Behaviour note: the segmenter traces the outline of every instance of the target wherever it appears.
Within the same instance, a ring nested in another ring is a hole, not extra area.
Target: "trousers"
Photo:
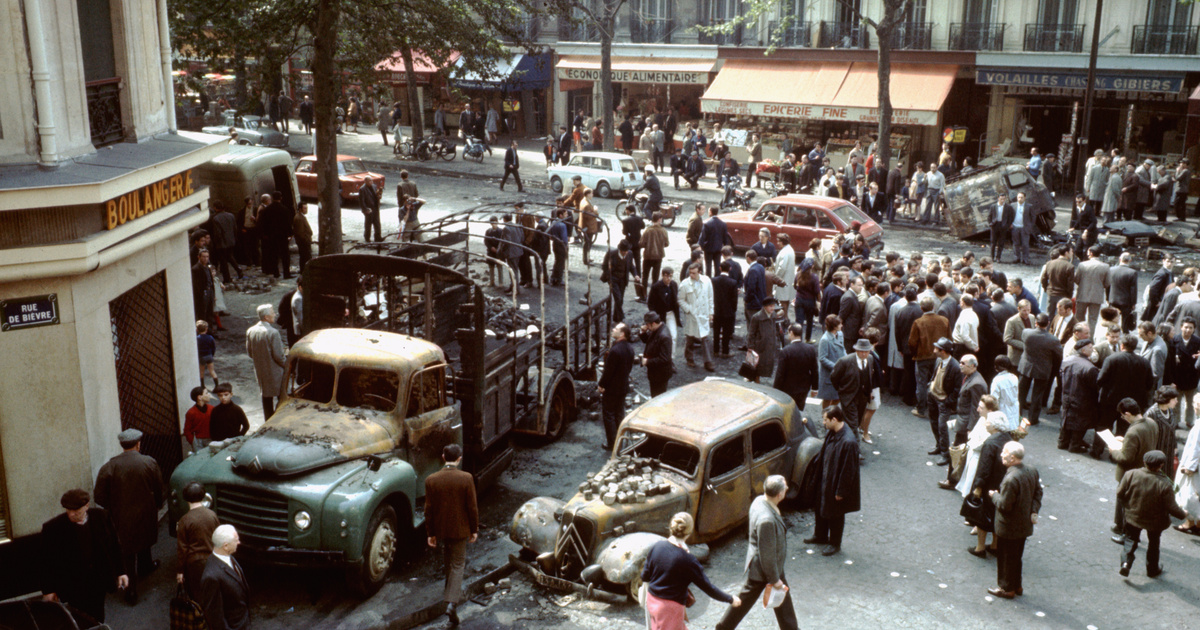
[[[930,426],[935,440],[935,447],[944,454],[949,453],[949,445],[948,422],[956,410],[951,408],[948,400],[940,401],[930,394],[928,401]]]
[[[915,360],[916,376],[915,390],[917,403],[916,407],[920,413],[928,415],[929,385],[934,373],[935,359]]]
[[[1142,529],[1126,522],[1124,526],[1124,535],[1125,541],[1121,553],[1121,562],[1131,566],[1135,560],[1135,555],[1140,543]],[[1160,569],[1159,559],[1160,555],[1160,542],[1162,530],[1147,530],[1146,565],[1148,574],[1157,574]]]
[[[1025,401],[1027,396],[1031,394],[1029,405],[1029,421],[1032,426],[1039,423],[1040,414],[1052,381],[1052,379],[1035,379],[1023,375],[1019,377],[1018,390],[1019,401]]]
[[[818,541],[824,541],[828,544],[836,548],[840,548],[842,542],[845,523],[845,514],[837,514],[827,517],[822,517],[818,512],[815,517],[814,536]]]
[[[713,326],[713,331],[714,339],[713,344],[715,352],[719,355],[729,354],[730,342],[735,325],[736,315],[724,317],[714,317]]]
[[[467,538],[442,541],[444,568],[445,566],[445,584],[443,594],[443,601],[456,604],[461,603],[463,599],[462,578],[465,565]]]
[[[1023,227],[1013,227],[1011,231],[1014,252],[1017,258],[1017,262],[1029,264],[1029,232]]]
[[[623,418],[625,413],[625,395],[606,391],[602,396],[602,418],[606,441],[606,449],[610,449],[613,445],[619,424]]]
[[[741,601],[741,607],[729,607],[715,626],[716,630],[732,630],[737,627],[748,612],[754,607],[760,605],[760,596],[767,586],[766,582],[747,580],[740,589],[738,597]],[[790,586],[782,604],[774,610],[778,625],[781,630],[798,630],[799,627],[790,593]],[[781,576],[781,580],[787,585],[787,579]]]
[[[711,338],[707,336],[703,337],[685,336],[684,353],[685,359],[689,364],[693,364],[694,355],[693,348],[699,345],[705,366],[712,364]]]
[[[1005,229],[1002,224],[992,224],[990,232],[991,256],[994,261],[1000,262],[1005,243],[1005,239],[1008,235],[1008,230]]]
[[[997,548],[997,576],[998,586],[1003,590],[1013,592],[1023,588],[1022,583],[1022,559],[1026,538],[1008,538],[996,536]]]

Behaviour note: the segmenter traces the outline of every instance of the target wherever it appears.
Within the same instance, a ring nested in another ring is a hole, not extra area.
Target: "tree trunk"
[[[883,28],[882,24],[877,30],[878,60],[878,94],[879,106],[878,139],[876,144],[879,161],[886,165],[890,163],[890,138],[892,122],[892,105],[890,97],[890,77],[891,27]],[[884,22],[890,24],[890,20],[885,15]]]
[[[407,92],[409,113],[412,130],[411,135],[414,148],[423,135],[423,110],[422,105],[419,101],[413,57],[411,48],[404,41],[401,45],[402,58],[405,64],[406,88]]]
[[[335,58],[337,46],[337,25],[340,11],[339,0],[319,0],[314,37],[313,70],[315,144],[318,196],[319,256],[342,253],[342,234],[339,178],[337,172],[336,103],[338,95],[336,88],[338,84],[335,75]]]
[[[600,85],[602,93],[603,149],[611,151],[614,145],[613,135],[614,131],[612,81],[612,38],[615,10],[606,5],[600,26],[600,46],[601,52]]]

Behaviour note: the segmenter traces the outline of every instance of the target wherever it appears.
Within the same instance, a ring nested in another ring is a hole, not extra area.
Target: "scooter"
[[[739,211],[750,210],[752,201],[756,194],[756,190],[745,190],[741,188],[740,181],[731,180],[725,184],[726,193],[719,206],[721,211]]]
[[[481,163],[485,152],[490,155],[491,151],[487,144],[473,135],[468,134],[464,139],[463,155],[464,159],[473,159]]]

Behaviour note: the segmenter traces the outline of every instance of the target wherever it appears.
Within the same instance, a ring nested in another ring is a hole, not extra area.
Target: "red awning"
[[[456,62],[460,56],[459,51],[452,52],[447,60],[445,65],[441,66],[436,65],[429,57],[417,50],[412,53],[414,64],[414,72],[419,75],[423,75],[426,80],[432,74]],[[374,69],[391,73],[393,81],[403,82],[406,75],[406,67],[400,51],[396,51],[393,55],[380,61]]]

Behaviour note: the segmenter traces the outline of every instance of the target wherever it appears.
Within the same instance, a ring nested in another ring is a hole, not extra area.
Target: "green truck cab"
[[[441,450],[447,443],[462,443],[462,425],[458,403],[449,403],[446,393],[446,358],[440,346],[412,336],[371,330],[334,328],[311,333],[298,342],[290,352],[279,408],[269,421],[249,435],[212,444],[189,457],[177,467],[171,479],[171,522],[177,522],[188,507],[179,494],[183,486],[195,480],[205,485],[207,501],[223,523],[235,525],[241,540],[239,554],[277,564],[345,566],[351,588],[364,595],[377,591],[388,575],[397,545],[423,523],[424,480],[441,467]]]

